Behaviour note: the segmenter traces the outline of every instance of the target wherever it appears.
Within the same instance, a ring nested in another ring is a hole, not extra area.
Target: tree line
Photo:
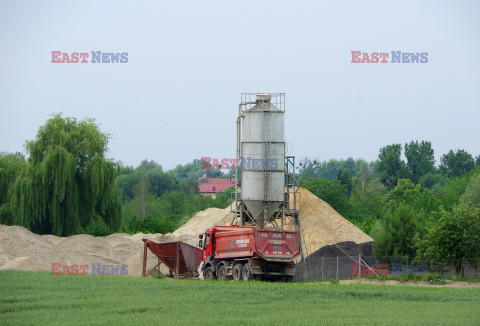
[[[210,177],[220,177],[224,175],[220,170],[202,169],[200,159],[164,172],[161,165],[153,161],[144,160],[137,167],[127,166],[106,157],[110,135],[101,132],[94,120],[77,120],[56,114],[40,127],[35,138],[26,142],[27,159],[22,153],[0,153],[0,224],[21,225],[36,233],[66,236],[81,233],[104,235],[119,231],[130,233],[165,233],[172,232],[199,211],[212,207],[224,208],[229,205],[232,189],[219,194],[215,199],[198,193],[198,178],[205,174]],[[380,148],[377,161],[371,162],[355,159],[321,161],[307,158],[299,162],[296,174],[299,184],[327,202],[342,215],[375,239],[374,252],[376,256],[407,256],[419,259],[435,258],[454,259],[459,270],[470,257],[480,258],[480,155],[475,157],[464,150],[451,150],[441,156],[440,163],[436,165],[432,144],[427,141],[414,141],[404,144],[393,144]],[[232,176],[233,170],[225,175]]]
[[[480,156],[475,157],[464,150],[452,150],[441,156],[440,165],[436,166],[432,144],[427,141],[413,141],[405,144],[391,144],[380,149],[377,161],[368,163],[362,160],[347,159],[322,162],[305,159],[299,167],[298,179],[301,185],[327,202],[341,214],[368,234],[374,239],[374,254],[378,257],[407,256],[411,259],[428,263],[434,262],[438,266],[450,264],[455,266],[460,274],[465,263],[478,264],[478,260],[469,260],[469,258],[480,258]]]

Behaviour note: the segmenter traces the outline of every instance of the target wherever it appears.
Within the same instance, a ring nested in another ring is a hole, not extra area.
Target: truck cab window
[[[206,248],[209,244],[210,240],[210,235],[211,234],[207,233],[205,238],[204,247],[202,248]]]

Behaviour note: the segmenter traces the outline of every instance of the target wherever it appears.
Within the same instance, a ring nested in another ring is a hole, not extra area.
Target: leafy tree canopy
[[[11,154],[9,153],[0,153],[0,223],[9,224],[13,224],[13,218],[11,213],[10,204],[11,190],[14,183],[22,168],[26,161],[24,155],[20,153]]]
[[[439,197],[441,204],[446,211],[451,211],[460,203],[460,199],[464,193],[474,174],[473,170],[470,173],[458,178],[454,178],[450,179],[446,185],[442,188],[439,194]]]
[[[413,242],[417,227],[417,219],[416,214],[413,208],[407,204],[402,203],[394,209],[390,215],[389,222],[383,231],[379,232],[375,241],[373,249],[376,256],[404,256],[415,257],[416,251]]]
[[[106,225],[112,230],[116,230],[119,226],[121,213],[120,204],[114,185],[114,180],[117,173],[117,165],[105,158],[109,136],[101,132],[94,120],[89,119],[78,121],[74,118],[63,118],[60,114],[56,114],[39,128],[36,138],[26,143],[26,148],[29,155],[28,161],[22,168],[13,186],[11,205],[14,223],[26,227],[35,233],[50,233],[61,236],[72,234],[79,228],[86,227],[93,218],[102,218]]]
[[[407,176],[407,173],[405,165],[401,158],[402,152],[402,148],[401,144],[395,144],[391,145],[388,145],[380,149],[377,163],[377,167],[381,181],[389,190],[395,187],[399,178]]]
[[[475,166],[475,162],[471,154],[470,154],[464,150],[457,150],[455,153],[452,149],[446,154],[444,154],[441,158],[440,170],[448,177],[460,177],[470,172]]]
[[[173,170],[179,179],[185,178],[188,179],[192,178],[197,179],[201,177],[205,174],[209,177],[222,177],[223,175],[222,171],[218,169],[208,169],[202,168],[202,161],[196,158],[193,162],[182,165],[177,165]]]
[[[385,202],[390,209],[394,209],[402,204],[409,204],[415,211],[429,213],[438,209],[440,203],[431,192],[419,185],[415,185],[410,179],[399,179],[396,187],[385,195]]]
[[[366,165],[371,174],[375,175],[376,171],[375,162],[369,163],[361,159],[356,160],[351,157],[345,160],[341,159],[341,160],[332,159],[328,161],[322,161],[314,159],[305,158],[298,163],[299,181],[310,177],[319,178],[336,179],[339,172],[342,171],[348,171],[350,176],[354,176],[360,170],[363,165]]]
[[[420,180],[420,178],[428,173],[435,171],[435,166],[434,151],[431,145],[431,142],[424,141],[420,142],[416,141],[413,141],[405,145],[405,156],[407,159],[407,167],[412,181],[416,183]]]
[[[475,258],[480,257],[480,211],[468,209],[459,208],[449,212],[442,210],[436,214],[439,215],[427,225],[426,232],[423,237],[417,237],[416,242],[418,257],[425,262],[432,263],[439,266],[450,266],[455,265],[457,274],[462,274],[464,264],[469,262],[469,258]]]
[[[463,194],[460,199],[460,207],[466,208],[470,207],[475,208],[480,208],[480,173],[478,173],[478,174],[472,177]]]

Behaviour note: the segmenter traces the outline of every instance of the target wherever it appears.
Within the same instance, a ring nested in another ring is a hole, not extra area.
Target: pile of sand
[[[300,195],[300,219],[306,244],[308,254],[312,253],[325,246],[350,241],[359,244],[373,241],[373,239],[367,235],[357,227],[343,217],[327,203],[313,194],[309,191],[303,188],[299,188],[298,192]],[[292,224],[287,226],[291,228]]]
[[[229,225],[234,215],[231,211],[230,206],[224,209],[214,208],[210,208],[205,210],[198,213],[191,219],[186,223],[174,232],[173,231],[172,236],[177,237],[183,237],[187,238],[191,237],[195,237],[197,241],[199,235],[203,233],[209,228],[216,225]],[[195,243],[191,244],[194,245]]]
[[[233,217],[230,207],[225,209],[211,208],[200,212],[173,233],[169,234],[145,234],[141,233],[133,235],[119,233],[104,237],[95,237],[88,235],[77,235],[69,237],[58,237],[51,235],[37,235],[20,226],[10,226],[0,225],[0,269],[37,270],[51,271],[51,263],[59,263],[67,265],[99,263],[113,265],[128,264],[128,275],[140,276],[142,271],[143,249],[143,239],[148,239],[160,243],[176,241],[182,241],[194,246],[198,244],[198,235],[216,225],[229,225]],[[308,253],[312,253],[325,246],[347,241],[352,241],[358,244],[372,241],[371,238],[345,219],[326,203],[305,189],[300,188],[300,217],[306,242]],[[154,267],[157,263],[156,257],[149,252],[147,269]],[[168,273],[166,269],[161,272]]]

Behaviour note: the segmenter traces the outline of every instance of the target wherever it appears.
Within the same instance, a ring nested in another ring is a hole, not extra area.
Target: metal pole
[[[359,259],[358,263],[359,269],[358,275],[360,278],[361,274],[361,255],[359,255]]]
[[[237,162],[237,167],[235,171],[235,212],[237,219],[238,217],[239,212],[238,201],[238,182],[239,184],[238,178],[238,174],[240,166],[240,145],[241,139],[240,141],[241,133],[241,123],[240,119],[241,113],[241,104],[239,104],[239,115],[238,115],[236,124],[237,130],[236,158]],[[243,219],[242,217],[240,224],[240,225],[244,225]],[[238,226],[238,222],[237,220],[237,224]]]
[[[142,276],[145,277],[146,270],[147,256],[147,242],[148,241],[144,240],[144,254],[143,261]]]
[[[321,279],[323,283],[324,277],[324,258],[322,255],[322,278]]]
[[[175,273],[174,278],[177,279],[179,275],[179,246],[179,242],[177,242],[176,245],[176,256],[175,269]]]
[[[339,256],[337,256],[337,261],[336,276],[336,277],[338,281],[339,267]]]
[[[407,256],[407,263],[404,270],[406,275],[410,274],[409,270],[408,272],[409,268],[409,264],[408,266],[409,262],[409,256]]]

